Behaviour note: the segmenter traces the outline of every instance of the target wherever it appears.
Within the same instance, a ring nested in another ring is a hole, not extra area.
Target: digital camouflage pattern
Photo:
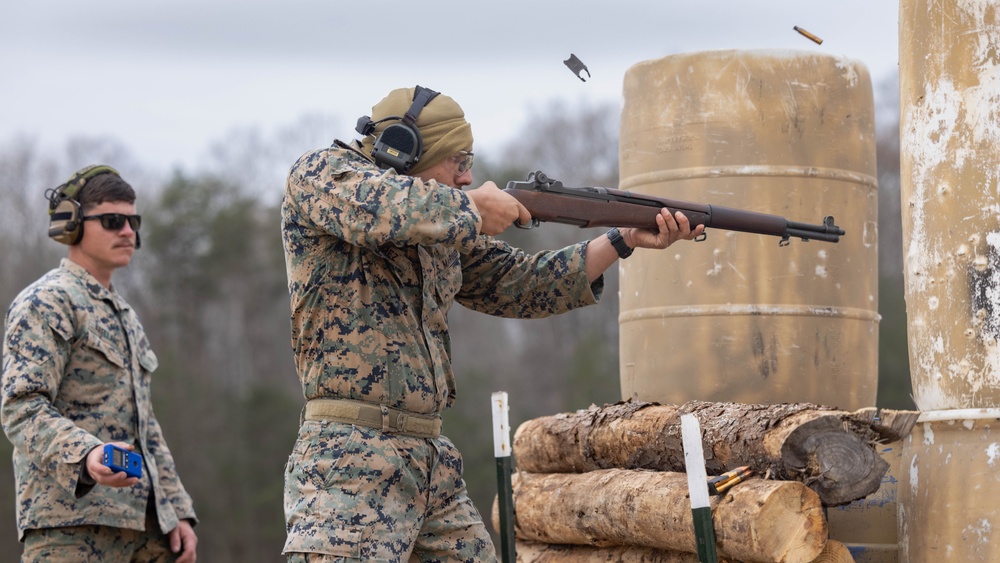
[[[447,438],[426,439],[386,433],[374,429],[333,422],[305,421],[302,426],[286,470],[285,504],[289,517],[285,553],[310,553],[343,558],[350,561],[407,561],[411,553],[424,554],[425,560],[481,562],[495,560],[495,549],[477,510],[468,496],[462,476],[462,462],[459,452]],[[288,561],[307,561],[292,555]]]
[[[461,190],[379,169],[359,153],[342,145],[306,153],[291,168],[281,208],[283,241],[291,304],[292,345],[295,363],[306,398],[346,398],[386,405],[417,413],[439,413],[454,402],[455,386],[450,361],[450,341],[446,316],[453,302],[483,313],[514,318],[540,318],[596,302],[603,287],[603,277],[591,287],[587,280],[583,259],[586,242],[559,250],[528,255],[495,238],[477,234],[481,220],[470,198]]]
[[[0,416],[6,435],[13,444],[19,538],[23,540],[26,529],[97,524],[143,531],[151,488],[156,501],[157,520],[163,533],[175,528],[179,518],[196,519],[191,500],[180,482],[172,457],[153,412],[150,396],[151,375],[158,363],[135,313],[115,290],[104,287],[82,267],[65,258],[59,266],[19,293],[7,312],[3,358],[2,401]],[[144,459],[143,479],[133,487],[118,488],[80,484],[82,461],[91,449],[112,440],[133,444]]]
[[[281,207],[283,241],[290,295],[293,356],[305,397],[353,399],[423,414],[441,413],[455,400],[455,382],[451,367],[447,313],[454,302],[490,315],[520,318],[539,318],[597,302],[603,288],[603,277],[589,284],[584,267],[585,242],[559,250],[528,255],[504,242],[478,233],[482,221],[470,198],[459,189],[381,169],[354,149],[338,141],[334,146],[305,153],[291,168]],[[289,536],[286,550],[338,554],[344,536],[394,562],[411,547],[418,528],[422,534],[439,526],[467,527],[463,543],[476,543],[486,532],[461,483],[442,483],[435,471],[422,471],[407,494],[416,498],[438,489],[454,491],[453,508],[462,519],[446,524],[446,517],[410,518],[424,508],[396,502],[400,477],[414,470],[385,441],[417,440],[427,450],[412,463],[421,464],[447,452],[460,472],[460,457],[446,438],[423,440],[356,429],[372,449],[367,456],[341,457],[345,447],[332,437],[312,447],[315,422],[305,422],[287,468],[285,505]],[[382,549],[365,542],[401,529],[409,539]],[[330,432],[349,432],[352,426],[327,422]],[[367,491],[367,496],[355,496],[369,482]]]
[[[146,532],[105,526],[73,526],[27,530],[24,540],[25,548],[20,563],[78,563],[83,561],[106,563],[168,563],[177,561],[177,555],[170,550],[168,538],[159,531],[155,512],[147,511]]]

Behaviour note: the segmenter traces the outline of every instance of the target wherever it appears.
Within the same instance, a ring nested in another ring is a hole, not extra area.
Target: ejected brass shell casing
[[[822,44],[822,39],[816,36],[804,29],[794,25],[793,29],[802,35],[808,38],[818,44]]]

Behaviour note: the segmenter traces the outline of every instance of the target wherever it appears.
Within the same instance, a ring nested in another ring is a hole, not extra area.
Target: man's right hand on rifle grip
[[[476,206],[482,218],[482,225],[480,233],[490,235],[496,235],[501,233],[516,222],[527,225],[531,220],[531,215],[525,207],[515,198],[497,187],[494,182],[488,181],[478,188],[466,191],[466,193]]]

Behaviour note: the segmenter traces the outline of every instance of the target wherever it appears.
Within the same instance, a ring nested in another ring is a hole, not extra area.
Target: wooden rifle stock
[[[701,224],[713,228],[781,237],[780,246],[786,245],[791,237],[837,243],[846,232],[835,225],[833,216],[827,216],[822,224],[817,225],[788,221],[785,217],[719,206],[654,197],[611,188],[590,187],[568,188],[539,171],[529,174],[526,182],[510,181],[504,190],[523,204],[533,216],[530,225],[514,224],[522,228],[532,228],[540,222],[553,222],[586,227],[631,227],[657,229],[655,218],[661,208],[666,208],[672,213],[680,211],[688,218],[692,229]]]

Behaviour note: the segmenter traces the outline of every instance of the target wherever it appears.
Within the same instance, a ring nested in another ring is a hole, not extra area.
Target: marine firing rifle
[[[532,215],[531,223],[524,225],[515,222],[516,227],[528,229],[537,227],[540,222],[553,222],[586,227],[631,227],[657,229],[655,218],[661,208],[665,207],[672,213],[680,211],[688,218],[692,229],[701,224],[711,228],[768,235],[780,237],[779,246],[787,246],[791,237],[837,243],[846,232],[835,225],[833,216],[826,216],[821,226],[791,221],[783,217],[731,208],[655,197],[612,188],[594,187],[569,188],[539,171],[530,173],[524,182],[510,181],[504,190],[523,204]],[[704,240],[704,233],[697,240]]]

